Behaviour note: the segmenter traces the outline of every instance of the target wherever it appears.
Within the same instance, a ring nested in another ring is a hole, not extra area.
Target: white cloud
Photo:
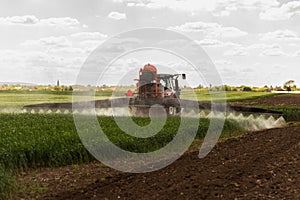
[[[41,25],[54,26],[75,26],[80,24],[80,22],[76,19],[68,17],[64,17],[62,18],[52,18],[42,19],[39,21]]]
[[[35,68],[41,68],[41,67],[53,69],[53,68],[70,69],[75,69],[80,67],[84,60],[82,58],[76,57],[65,57],[61,55],[55,55],[47,53],[41,52],[29,52],[26,58],[25,63],[28,67]]]
[[[280,6],[281,7],[275,7],[268,9],[260,13],[260,18],[264,20],[287,20],[294,16],[299,15],[300,15],[300,1],[293,1],[289,2]]]
[[[127,18],[126,13],[122,13],[114,11],[112,12],[110,12],[107,17],[111,19],[118,20],[123,20]]]
[[[184,32],[198,32],[202,33],[206,35],[206,37],[212,38],[217,37],[227,37],[229,38],[246,36],[248,33],[239,29],[235,27],[225,27],[217,23],[209,23],[198,21],[200,22],[188,22],[179,26],[169,27],[170,30],[174,30]]]
[[[270,48],[281,47],[277,44],[270,44],[260,43],[257,43],[253,44],[247,47],[247,49],[253,50],[260,49],[265,49]]]
[[[224,43],[218,40],[210,39],[204,39],[200,41],[198,41],[196,40],[195,42],[202,46],[215,47],[219,47],[224,45]]]
[[[246,56],[250,54],[243,48],[241,47],[238,48],[236,48],[229,50],[225,51],[224,54],[226,56]]]
[[[22,43],[21,45],[24,46],[32,46],[49,47],[53,47],[58,48],[65,47],[69,47],[73,44],[64,36],[54,37],[53,36],[49,37],[41,38],[37,40],[28,40]]]
[[[102,40],[108,37],[107,36],[107,35],[97,32],[78,32],[80,33],[75,33],[71,35],[72,38],[82,40]]]
[[[0,69],[3,73],[0,74],[0,78],[3,80],[12,81],[18,81],[38,83],[44,84],[55,83],[58,78],[63,82],[69,84],[73,84],[75,80],[77,74],[80,67],[84,61],[84,58],[77,56],[71,56],[67,57],[62,55],[56,55],[52,53],[48,53],[39,51],[25,51],[21,49],[17,50],[10,50],[0,51]]]
[[[107,35],[97,32],[77,32],[79,33],[74,33],[70,35],[45,37],[35,40],[27,40],[20,44],[20,48],[28,52],[34,51],[38,51],[44,53],[51,54],[55,56],[62,56],[69,59],[74,58],[82,58],[86,59],[90,53],[98,47],[107,37]]]
[[[231,61],[227,60],[218,60],[213,63],[218,66],[225,65],[232,65],[233,63]]]
[[[78,43],[79,47],[83,48],[84,50],[85,48],[86,53],[90,53],[98,47],[103,41],[104,40],[84,40]]]
[[[115,2],[122,3],[129,7],[146,7],[152,9],[156,9],[167,8],[172,9],[178,11],[193,11],[206,10],[210,11],[213,10],[216,5],[217,1],[217,0],[204,1],[194,0],[112,0]]]
[[[30,25],[36,24],[40,21],[39,20],[36,16],[30,15],[26,15],[22,16],[18,16],[6,17],[1,17],[0,20],[0,24],[13,25],[13,24]]]
[[[300,39],[297,34],[293,31],[289,30],[275,30],[277,31],[265,33],[259,34],[261,40],[267,41],[268,40],[294,40],[292,41],[298,40]]]
[[[279,6],[279,2],[276,0],[207,0],[203,1],[199,0],[112,0],[118,3],[122,3],[129,7],[146,7],[151,9],[155,9],[168,8],[177,11],[186,11],[190,12],[203,11],[211,12],[213,15],[220,16],[227,16],[231,14],[231,12],[235,11],[239,9],[252,10],[256,9],[259,10],[265,10],[271,7]]]
[[[61,48],[51,49],[51,53],[52,53],[60,55],[76,56],[75,55],[78,57],[80,54],[83,58],[85,54],[86,55],[87,52],[85,48],[75,47],[63,47]]]
[[[26,57],[24,52],[24,54],[17,53],[16,51],[12,50],[0,50],[0,68],[3,67],[5,71],[5,67],[10,68],[10,67],[19,66]],[[9,65],[7,66],[3,65],[3,63],[5,63]]]
[[[112,0],[115,2],[122,3],[129,7],[144,7],[152,9],[156,9],[167,8],[177,11],[187,11],[193,13],[200,11],[205,11],[209,12],[215,16],[229,16],[233,12],[239,10],[257,10],[262,12],[261,16],[267,15],[266,13],[273,9],[280,9],[277,7],[281,4],[276,0],[207,0],[203,1],[197,0]],[[296,7],[291,3],[287,3],[290,5],[283,7]]]
[[[299,50],[295,52],[292,56],[295,57],[300,57],[300,50]]]
[[[48,37],[46,37],[35,40],[28,40],[22,43],[21,42],[21,46],[26,48],[28,50],[36,50],[45,51],[49,52],[49,51],[58,53],[63,54],[75,54],[77,57],[80,53],[84,53],[84,55],[91,53],[94,49],[100,45],[107,37],[107,35],[97,32],[79,32],[70,35],[64,36],[52,37],[54,36]]]
[[[75,33],[70,35],[70,38],[74,44],[72,45],[82,49],[88,54],[92,52],[96,48],[103,42],[105,41],[108,36],[99,32],[78,32],[80,33]]]
[[[239,77],[241,76],[236,69],[234,69],[226,67],[222,67],[218,69],[218,71],[223,81],[223,84],[231,84],[232,79],[233,81],[232,77],[236,77],[235,80]]]
[[[46,26],[65,27],[74,27],[80,25],[80,23],[77,19],[68,17],[55,18],[51,18],[39,19],[35,16],[33,15],[25,15],[23,16],[15,16],[1,17],[0,20],[0,25],[13,25],[32,26]]]
[[[273,47],[268,48],[263,51],[260,55],[263,56],[276,56],[274,57],[278,56],[282,56],[287,55],[282,51],[281,47],[277,46],[273,46]]]
[[[252,73],[256,71],[252,68],[244,68],[239,71],[242,73]]]
[[[205,38],[207,39],[199,40],[201,41],[195,40],[195,42],[204,47],[218,47],[233,46],[237,47],[241,46],[240,44],[229,42],[225,42],[218,40],[213,39],[209,39]]]
[[[218,2],[213,12],[214,15],[219,16],[227,16],[231,14],[231,12],[233,12],[239,10],[265,10],[279,5],[279,2],[276,0],[218,0]]]
[[[283,52],[283,51],[280,45],[275,43],[274,44],[256,43],[257,44],[253,44],[247,47],[248,50],[255,50],[256,52],[261,51],[260,56],[288,56],[288,54]]]

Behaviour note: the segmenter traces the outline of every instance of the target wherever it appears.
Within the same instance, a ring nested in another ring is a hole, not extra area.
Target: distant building
[[[239,92],[243,91],[243,87],[238,87],[235,89]]]
[[[104,91],[104,88],[99,86],[98,86],[94,89],[97,91]]]
[[[286,91],[280,87],[279,88],[278,86],[274,88],[274,91]]]

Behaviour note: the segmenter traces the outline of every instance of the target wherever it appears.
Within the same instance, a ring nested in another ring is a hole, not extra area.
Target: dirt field
[[[187,153],[180,159],[168,167],[159,171],[143,174],[137,174],[121,173],[96,163],[52,169],[45,169],[39,172],[32,172],[19,178],[20,182],[31,186],[26,193],[27,195],[20,193],[16,196],[16,200],[23,197],[40,197],[40,199],[213,199],[217,198],[232,199],[275,198],[273,199],[300,199],[300,126],[294,126],[283,129],[276,129],[252,133],[246,133],[241,137],[229,139],[224,142],[218,144],[208,156],[203,159],[197,157],[197,151]]]
[[[246,133],[231,138],[217,144],[211,153],[203,159],[198,159],[198,151],[195,150],[187,153],[171,165],[159,171],[143,174],[137,174],[121,173],[97,163],[70,166],[59,168],[44,169],[25,173],[18,176],[18,181],[22,187],[17,194],[14,194],[14,199],[28,199],[32,198],[39,199],[215,199],[219,198],[226,199],[300,199],[300,125],[293,125],[285,128],[268,130],[258,132]],[[263,98],[244,102],[240,105],[300,106],[300,95],[279,95],[279,96]]]
[[[289,106],[291,107],[300,106],[300,94],[283,94],[279,95],[273,96],[259,98],[254,100],[248,100],[240,102],[228,103],[232,105],[253,106]]]

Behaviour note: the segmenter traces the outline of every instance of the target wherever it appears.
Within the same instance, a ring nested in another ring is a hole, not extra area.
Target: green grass
[[[26,91],[0,91],[0,108],[20,108],[26,105],[43,103],[64,102],[72,102],[72,94],[74,93],[67,91],[62,92],[60,91],[30,91],[32,92]],[[103,91],[105,92],[97,92],[95,96],[95,98],[87,95],[88,94],[84,92],[78,93],[76,94],[81,96],[79,97],[85,100],[101,99],[105,99],[112,94],[108,91]]]
[[[72,102],[72,92],[66,91],[63,92],[59,91],[30,91],[32,92],[26,91],[0,91],[0,108],[20,108],[26,105],[43,103],[64,102]],[[226,92],[226,98],[228,102],[237,101],[241,101],[263,97],[277,95],[273,93],[261,92]],[[208,102],[212,99],[209,92],[197,92],[196,95],[198,100]],[[105,99],[111,97],[112,92],[108,91],[104,91],[102,92],[96,92],[95,99]],[[80,92],[76,94],[79,95],[82,100],[92,100],[95,98],[90,96],[85,92]],[[193,93],[186,91],[182,91],[182,99],[193,99]],[[223,101],[224,99],[220,92],[214,92],[213,94],[217,101]]]

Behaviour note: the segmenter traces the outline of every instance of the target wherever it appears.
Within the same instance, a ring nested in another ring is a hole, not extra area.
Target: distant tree
[[[70,85],[68,89],[69,91],[73,91],[73,87]]]
[[[202,84],[199,84],[197,87],[197,89],[200,89],[204,88]]]
[[[232,87],[227,85],[224,85],[224,86],[225,91],[231,91],[232,89]]]
[[[284,89],[288,90],[286,91],[291,91],[296,89],[295,81],[293,80],[288,80],[288,81],[284,83]]]
[[[60,89],[60,87],[59,86],[55,86],[54,89],[55,91],[59,91]]]
[[[224,87],[222,86],[213,86],[213,87],[208,90],[210,91],[224,91]]]
[[[62,86],[62,91],[68,91],[69,89],[69,87],[67,86]]]
[[[247,86],[246,85],[243,89],[243,91],[247,92],[252,91],[251,87]]]

